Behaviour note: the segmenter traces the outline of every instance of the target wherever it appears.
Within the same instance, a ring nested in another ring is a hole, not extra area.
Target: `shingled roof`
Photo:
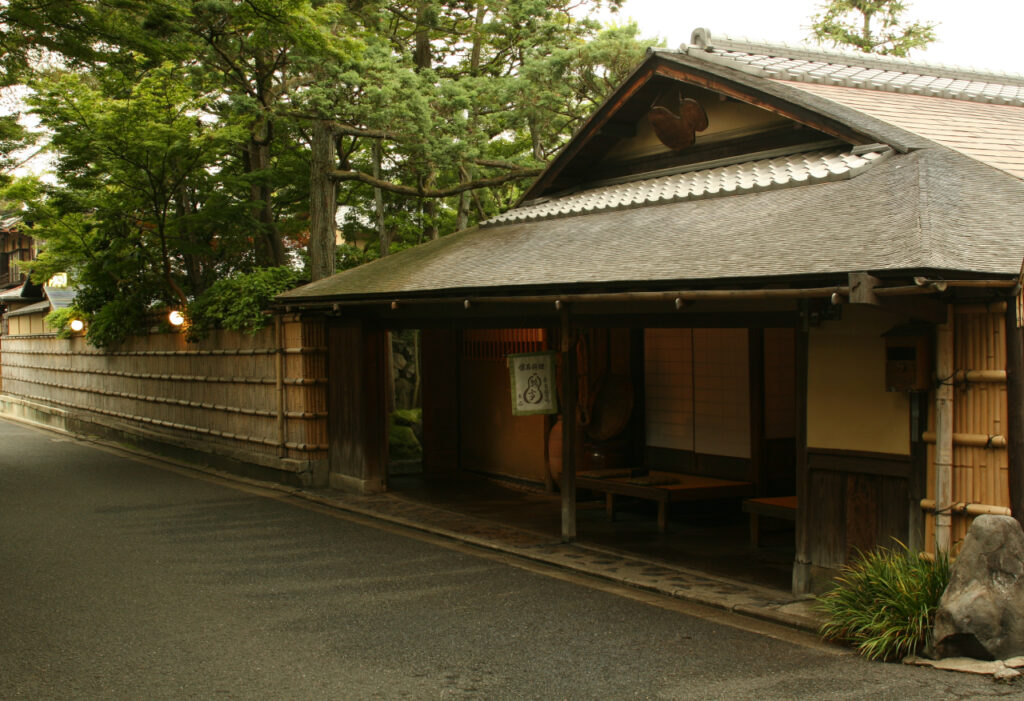
[[[693,45],[683,48],[681,54],[777,82],[844,106],[955,150],[1020,178],[1024,175],[1024,76],[1001,73],[988,73],[962,68],[915,62],[883,56],[868,56],[835,51],[812,50],[725,38],[712,38],[707,29],[693,32]]]
[[[319,281],[280,296],[284,304],[334,300],[364,300],[590,290],[673,289],[727,284],[739,286],[868,271],[873,273],[1008,276],[1018,273],[1024,249],[1024,160],[1017,155],[1024,138],[1024,78],[930,69],[934,76],[908,62],[867,58],[858,65],[850,55],[802,50],[786,60],[782,50],[703,40],[678,52],[654,52],[617,94],[599,109],[531,190],[531,199],[484,224]],[[745,98],[795,120],[810,119],[835,140],[812,149],[749,156],[724,163],[704,163],[558,191],[559,175],[583,151],[639,81],[668,75],[703,85],[725,85],[734,99]]]

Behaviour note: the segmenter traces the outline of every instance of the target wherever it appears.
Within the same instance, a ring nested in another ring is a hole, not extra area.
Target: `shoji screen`
[[[750,458],[748,335],[746,329],[648,329],[645,334],[647,445],[693,452],[744,458]]]

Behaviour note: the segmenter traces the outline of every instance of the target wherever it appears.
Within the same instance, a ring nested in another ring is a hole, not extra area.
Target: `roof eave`
[[[676,52],[652,51],[642,64],[601,105],[563,148],[522,197],[517,205],[543,196],[562,172],[611,119],[615,112],[646,83],[657,76],[672,78],[714,91],[770,111],[853,144],[884,143],[902,152],[932,144],[915,135],[863,114],[793,87],[719,63]]]

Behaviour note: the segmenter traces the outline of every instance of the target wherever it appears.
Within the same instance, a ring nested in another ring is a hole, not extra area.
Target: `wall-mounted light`
[[[76,318],[71,320],[69,324],[70,329],[75,332],[80,332],[84,329],[85,325],[84,321]]]
[[[176,327],[179,327],[184,324],[185,318],[181,312],[177,310],[172,310],[168,316],[168,320],[170,324]]]

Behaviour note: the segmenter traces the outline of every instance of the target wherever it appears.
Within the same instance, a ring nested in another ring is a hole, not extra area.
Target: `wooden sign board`
[[[512,412],[515,416],[558,413],[556,369],[557,353],[553,351],[507,355],[507,360],[510,373]]]

